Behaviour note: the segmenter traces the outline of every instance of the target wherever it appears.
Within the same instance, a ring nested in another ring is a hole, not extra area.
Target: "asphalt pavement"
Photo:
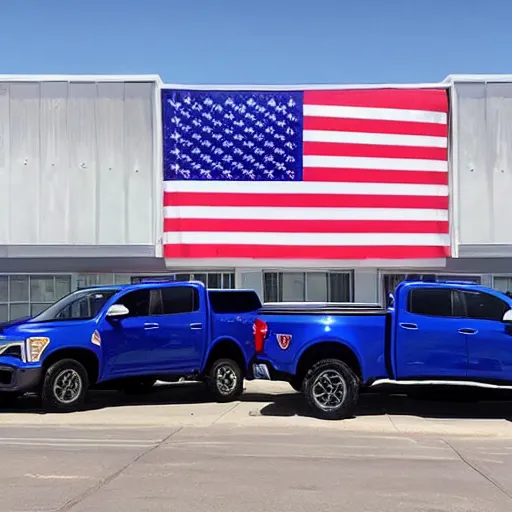
[[[202,403],[198,390],[190,387],[163,389],[142,401],[107,394],[93,397],[86,411],[72,414],[41,414],[32,398],[20,401],[13,410],[0,412],[0,512],[42,511],[63,512],[169,511],[184,512],[320,511],[383,512],[510,512],[512,508],[512,433],[508,416],[509,404],[439,404],[412,402],[401,397],[364,397],[355,420],[327,422],[308,417],[301,405],[300,395],[279,387],[249,388],[244,401],[233,404]]]

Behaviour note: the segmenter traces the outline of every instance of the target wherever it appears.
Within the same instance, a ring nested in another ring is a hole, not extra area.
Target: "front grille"
[[[13,374],[12,370],[0,369],[0,384],[3,385],[10,385],[12,382]]]

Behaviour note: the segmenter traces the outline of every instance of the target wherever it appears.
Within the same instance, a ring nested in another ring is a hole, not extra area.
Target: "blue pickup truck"
[[[296,390],[302,391],[315,416],[327,419],[341,419],[351,416],[361,390],[381,390],[396,386],[406,389],[426,389],[441,386],[463,386],[467,388],[512,389],[512,299],[503,293],[485,287],[453,282],[440,283],[428,278],[422,281],[404,281],[397,286],[394,294],[389,295],[387,309],[375,304],[264,304],[254,324],[255,355],[251,364],[251,378],[288,381]]]
[[[216,400],[225,402],[236,399],[242,392],[249,361],[254,352],[253,339],[253,324],[261,304],[256,292],[248,290],[208,290],[200,283],[158,283],[96,287],[78,290],[66,296],[35,317],[17,320],[0,326],[0,402],[31,391],[40,393],[45,410],[72,411],[81,408],[89,388],[119,389],[131,393],[146,392],[159,380],[170,382],[183,379],[203,380]]]

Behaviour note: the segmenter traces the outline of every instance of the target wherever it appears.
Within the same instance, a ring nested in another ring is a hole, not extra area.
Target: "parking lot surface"
[[[301,397],[285,384],[249,383],[242,401],[230,404],[205,403],[201,388],[193,385],[163,387],[138,402],[113,392],[93,395],[86,411],[70,414],[42,414],[35,399],[21,399],[12,410],[0,411],[0,469],[0,512],[41,511],[111,512],[128,510],[193,512],[275,510],[280,511],[346,511],[503,512],[512,510],[512,427],[510,402],[466,404],[414,402],[402,397],[363,396],[355,419],[330,423],[307,416]]]

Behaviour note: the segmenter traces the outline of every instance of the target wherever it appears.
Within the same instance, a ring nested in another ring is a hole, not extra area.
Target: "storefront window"
[[[305,302],[348,302],[352,301],[352,272],[264,272],[264,302]]]
[[[71,275],[0,275],[0,321],[12,320],[26,316],[33,316],[42,311],[57,300],[71,292]]]

